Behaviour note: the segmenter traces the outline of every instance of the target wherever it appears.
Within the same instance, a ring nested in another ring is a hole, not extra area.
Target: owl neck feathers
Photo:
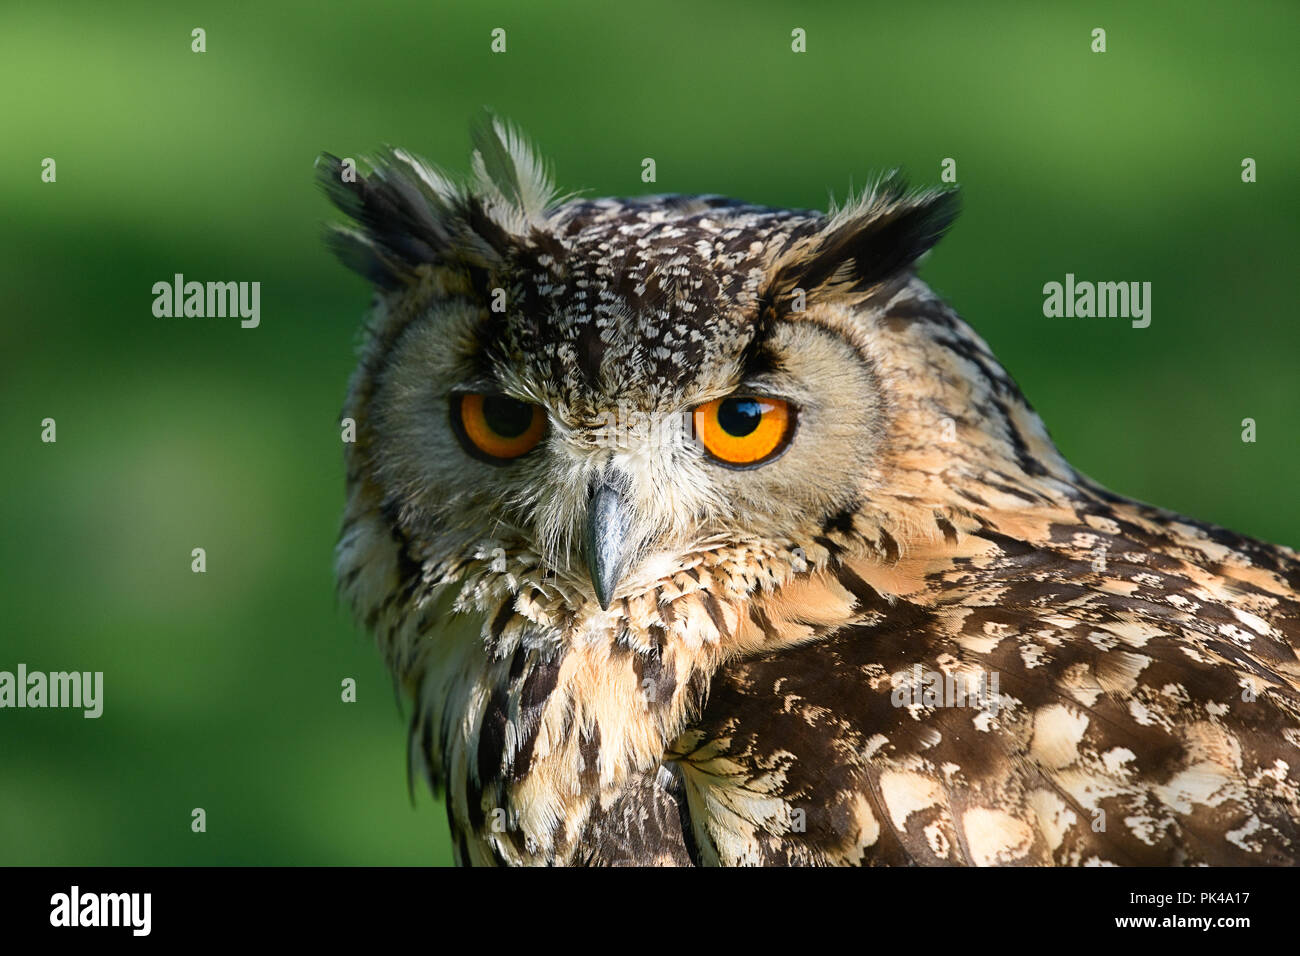
[[[873,314],[869,348],[887,392],[894,396],[889,445],[881,459],[894,509],[913,507],[914,521],[941,524],[941,554],[951,550],[963,532],[980,533],[992,530],[1035,547],[1053,547],[1052,522],[1072,523],[1079,504],[1109,495],[1079,473],[1060,455],[1042,422],[984,341],[923,283],[913,278],[891,302]]]
[[[453,602],[465,618],[484,622],[477,636],[464,631],[460,653],[432,664],[423,686],[431,712],[460,697],[470,708],[462,721],[439,721],[444,734],[434,745],[436,763],[448,768],[459,764],[468,770],[463,788],[452,782],[452,812],[459,829],[475,837],[462,851],[478,862],[561,860],[575,847],[591,816],[607,806],[634,776],[652,773],[662,762],[670,743],[701,710],[713,672],[729,656],[814,640],[848,613],[853,598],[845,592],[838,606],[821,599],[798,600],[811,581],[802,557],[755,545],[710,552],[641,595],[619,601],[606,612],[537,575],[492,571],[489,560],[464,574]],[[755,596],[779,593],[784,597],[759,608]],[[467,694],[458,684],[468,676],[475,688]]]

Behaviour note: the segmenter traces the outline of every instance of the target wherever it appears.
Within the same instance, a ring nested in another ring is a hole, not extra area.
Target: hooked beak
[[[598,479],[593,487],[589,503],[584,542],[588,568],[598,602],[603,610],[608,610],[614,592],[621,580],[633,548],[628,535],[628,508],[620,491],[607,481]]]

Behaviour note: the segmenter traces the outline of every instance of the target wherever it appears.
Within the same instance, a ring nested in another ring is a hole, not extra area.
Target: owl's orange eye
[[[475,457],[496,464],[501,464],[525,455],[538,445],[546,430],[546,415],[540,406],[505,396],[466,393],[452,396],[451,417],[453,428],[466,450]]]
[[[704,404],[694,410],[693,421],[696,436],[713,458],[724,465],[737,468],[756,466],[775,457],[785,449],[792,434],[795,415],[793,407],[783,400],[777,398],[733,395]]]

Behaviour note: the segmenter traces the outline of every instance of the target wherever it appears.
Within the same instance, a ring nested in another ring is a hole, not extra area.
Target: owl
[[[336,554],[338,584],[412,703],[408,771],[442,792],[460,865],[1102,865],[1293,864],[1300,860],[1300,567],[1296,552],[1118,496],[1080,474],[1056,450],[1042,422],[981,338],[917,276],[916,267],[957,215],[952,191],[910,191],[893,175],[827,214],[759,206],[710,195],[597,200],[556,195],[548,168],[514,127],[489,115],[475,126],[471,176],[457,181],[398,148],[374,158],[366,174],[327,154],[317,163],[320,185],[351,222],[330,227],[327,238],[344,263],[372,281],[376,295],[343,413],[356,427],[346,451],[346,507]]]

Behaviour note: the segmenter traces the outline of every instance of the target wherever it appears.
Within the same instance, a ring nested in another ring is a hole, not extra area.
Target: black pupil
[[[533,406],[506,396],[486,396],[483,401],[483,413],[486,424],[498,435],[504,438],[515,438],[526,432],[533,422],[534,411]]]
[[[717,416],[719,425],[729,434],[735,437],[743,437],[753,432],[759,425],[762,415],[762,404],[754,398],[728,398],[719,405]]]

